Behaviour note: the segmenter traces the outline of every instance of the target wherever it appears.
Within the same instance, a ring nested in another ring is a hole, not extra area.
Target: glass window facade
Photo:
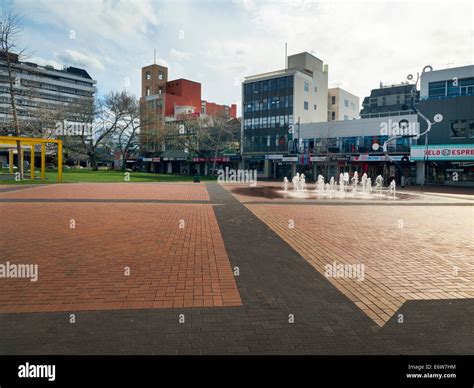
[[[244,152],[262,152],[287,151],[288,134],[289,126],[293,124],[293,105],[294,77],[293,75],[246,83],[244,84],[243,109],[244,136],[243,143]]]
[[[371,153],[377,152],[382,154],[382,145],[388,140],[388,136],[360,136],[356,137],[341,137],[327,138],[305,139],[303,143],[306,146],[304,152],[310,152],[316,154],[348,154]],[[390,142],[387,146],[389,152],[410,152],[410,147],[413,140],[410,138],[400,138]],[[380,145],[378,151],[374,151],[371,146],[376,143]]]
[[[470,96],[474,95],[474,77],[469,78],[459,79],[454,79],[443,81],[433,82],[429,83],[428,88],[428,98],[432,99],[462,96],[460,95]]]

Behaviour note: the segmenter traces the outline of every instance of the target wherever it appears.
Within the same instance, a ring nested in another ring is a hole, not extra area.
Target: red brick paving
[[[27,312],[97,310],[241,305],[241,301],[216,219],[211,205],[195,204],[183,204],[51,203],[0,203],[2,232],[0,236],[0,263],[39,264],[39,278],[36,283],[25,279],[0,279],[0,312]],[[73,185],[64,185],[30,190],[29,195],[39,193],[63,197]],[[92,187],[78,196],[101,192],[106,196],[114,195],[113,183],[102,187]],[[192,190],[183,185],[187,197],[208,198],[202,191],[206,187],[194,186]],[[153,196],[170,196],[175,188],[169,184],[152,190]],[[130,267],[131,273],[128,277],[124,275],[124,267]],[[76,229],[69,228],[71,218],[76,221]],[[184,228],[179,228],[180,219],[185,221]],[[139,196],[147,195],[143,190],[139,187]],[[174,198],[184,194],[174,192]],[[121,190],[128,185],[120,185]]]
[[[453,299],[474,298],[474,249],[473,208],[466,206],[433,207],[429,206],[332,206],[302,205],[298,206],[280,205],[248,205],[248,208],[287,242],[317,270],[324,275],[326,264],[365,264],[365,280],[359,281],[347,278],[327,278],[333,284],[379,325],[383,325],[407,299]],[[289,228],[291,219],[294,223],[294,229]],[[399,229],[399,220],[403,221],[403,227]],[[459,274],[454,276],[455,266]]]
[[[209,196],[204,184],[178,184],[156,183],[129,183],[80,183],[45,185],[32,187],[13,192],[8,192],[0,193],[0,198],[43,199],[138,199],[161,200],[170,200],[209,201]]]

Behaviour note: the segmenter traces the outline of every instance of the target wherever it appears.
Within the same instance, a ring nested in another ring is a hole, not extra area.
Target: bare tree
[[[230,118],[224,114],[213,116],[206,116],[182,115],[174,125],[168,125],[167,138],[168,144],[172,144],[174,148],[186,150],[200,156],[206,156],[213,155],[213,162],[212,171],[215,172],[218,153],[230,148],[236,149],[237,153],[240,148],[240,121]]]
[[[112,141],[120,131],[133,126],[135,134],[138,129],[136,120],[138,113],[136,113],[137,105],[135,98],[124,91],[120,92],[111,92],[101,99],[96,98],[95,101],[84,100],[79,102],[76,108],[75,117],[82,123],[86,123],[73,135],[64,136],[65,148],[78,153],[83,154],[88,156],[93,170],[98,170],[99,156],[101,150],[108,150],[107,141]],[[125,153],[127,148],[126,144],[131,143],[135,135],[128,141],[123,143]],[[131,108],[134,112],[131,114]]]
[[[22,30],[20,18],[10,12],[3,12],[0,21],[0,48],[6,60],[8,76],[8,83],[13,120],[14,135],[19,138],[21,134],[16,101],[16,78],[13,63],[23,56],[25,49],[20,49],[18,46],[18,42]],[[18,171],[20,175],[20,179],[23,179],[23,174],[24,174],[21,161],[21,145],[20,141],[17,141],[18,167]]]
[[[124,92],[123,92],[115,97],[116,104],[123,106],[124,113],[122,119],[117,128],[116,135],[116,143],[120,151],[122,162],[121,170],[125,171],[126,167],[126,161],[127,155],[131,154],[138,150],[139,146],[138,136],[140,127],[140,113],[139,102],[134,96]]]

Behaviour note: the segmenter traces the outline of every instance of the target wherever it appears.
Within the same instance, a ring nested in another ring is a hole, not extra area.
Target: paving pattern
[[[51,185],[51,198],[38,192],[48,189],[42,186],[0,194],[0,223],[3,230],[15,229],[0,235],[0,263],[13,257],[26,262],[36,260],[41,263],[37,288],[43,278],[48,278],[38,294],[22,279],[0,279],[0,354],[457,354],[474,353],[474,299],[452,294],[449,298],[409,299],[405,293],[415,292],[413,276],[400,283],[404,275],[394,261],[392,279],[374,258],[367,273],[375,286],[400,286],[395,295],[406,300],[382,326],[357,305],[346,290],[320,272],[304,251],[293,246],[293,241],[277,227],[290,212],[304,233],[332,258],[350,260],[354,248],[365,249],[372,244],[359,243],[371,235],[351,215],[344,216],[344,209],[360,213],[363,220],[387,229],[373,231],[378,238],[375,250],[386,260],[385,246],[393,246],[394,235],[401,239],[415,260],[414,249],[429,250],[423,268],[435,262],[434,274],[445,270],[465,256],[467,247],[461,245],[469,230],[459,216],[468,217],[472,207],[442,206],[407,207],[405,215],[416,209],[413,216],[403,216],[405,230],[398,230],[399,207],[379,207],[308,205],[242,204],[221,185],[128,184],[136,189],[91,184],[83,186],[83,192],[95,193],[88,198],[62,191],[60,196]],[[458,292],[470,293],[468,269],[463,260],[458,276],[467,279],[463,288],[448,275],[425,277],[428,272],[419,272],[417,281],[439,287],[455,286]],[[413,226],[436,224],[445,219],[452,229],[448,232],[435,225],[426,240],[413,241],[404,234],[420,236]],[[320,228],[317,234],[325,237],[316,241],[311,220],[305,219],[304,210],[325,220],[335,236],[331,237]],[[353,295],[364,296],[376,306],[377,299],[370,300],[365,288],[356,283]],[[442,244],[447,238],[454,239],[449,248]],[[69,229],[70,219],[77,221],[75,230]],[[124,276],[124,266],[130,266],[130,277]],[[354,237],[348,236],[347,229],[359,231]],[[186,197],[191,199],[187,205],[178,201]],[[398,320],[398,313],[404,315],[403,323]],[[21,193],[23,202],[14,202]],[[87,200],[102,199],[100,204]],[[356,260],[373,257],[368,254]],[[179,229],[180,220],[186,223]],[[75,322],[69,319],[74,312]]]
[[[18,191],[0,192],[0,200],[5,199],[54,199],[58,200],[63,199],[67,200],[76,199],[129,199],[136,200],[140,199],[157,200],[208,201],[209,197],[206,188],[205,184],[173,183],[163,183],[159,184],[147,183],[72,183],[70,184],[56,184],[29,186],[26,188]]]
[[[241,305],[241,301],[219,229],[211,205],[176,205],[171,207],[163,204],[64,204],[48,203],[42,204],[26,203],[14,204],[0,203],[0,211],[3,225],[9,225],[9,233],[0,234],[1,257],[4,264],[7,260],[13,264],[34,264],[38,266],[38,280],[33,282],[24,278],[8,278],[0,280],[0,312],[21,312],[155,308]]]
[[[417,300],[474,298],[474,231],[472,223],[474,217],[473,208],[426,206],[413,207],[395,206],[320,206],[246,205],[249,209],[275,231],[311,264],[378,324],[382,325],[390,319],[406,300]],[[363,276],[356,272],[363,267]],[[344,267],[350,271],[343,272]]]

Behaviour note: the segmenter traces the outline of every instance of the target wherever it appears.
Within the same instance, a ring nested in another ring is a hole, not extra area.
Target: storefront
[[[427,147],[423,146],[412,146],[410,156],[411,160],[416,161],[417,167],[417,183],[422,184],[423,182],[429,184],[460,185],[474,186],[474,144],[465,144],[461,145],[432,145]]]

